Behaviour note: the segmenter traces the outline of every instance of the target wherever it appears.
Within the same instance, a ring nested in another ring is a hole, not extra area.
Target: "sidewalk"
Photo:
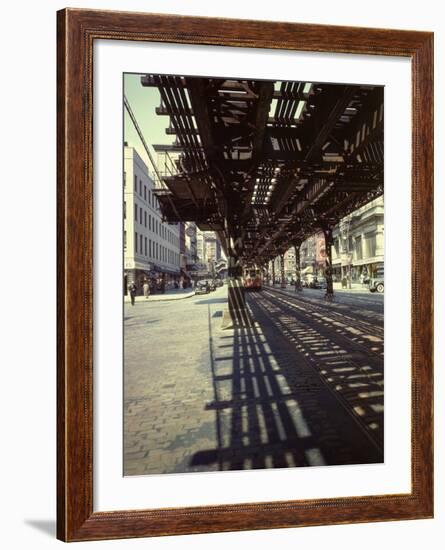
[[[369,295],[373,293],[370,293],[368,285],[363,284],[359,283],[353,283],[351,284],[351,288],[342,288],[341,282],[334,282],[333,285],[334,291],[336,291],[346,293],[363,293]]]
[[[135,299],[136,303],[142,302],[146,303],[158,301],[163,301],[176,300],[188,298],[195,294],[193,289],[188,288],[186,289],[174,289],[168,290],[163,294],[159,292],[154,294],[150,294],[148,299],[143,296],[136,296]],[[129,294],[124,297],[124,303],[130,303],[131,299]]]
[[[342,288],[341,282],[333,282],[333,288],[336,293],[353,294],[360,294],[373,295],[369,290],[368,286],[360,283],[352,283],[351,288]],[[295,291],[294,286],[289,284],[287,285],[285,289],[281,289],[280,285],[276,284],[275,286],[269,285],[264,285],[280,290],[290,290]],[[304,290],[313,290],[315,289],[310,289],[304,288]],[[320,290],[326,290],[324,289],[317,289]]]

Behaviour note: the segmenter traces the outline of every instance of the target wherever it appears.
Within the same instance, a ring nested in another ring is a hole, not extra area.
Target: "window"
[[[137,232],[135,232],[135,236],[134,245],[135,253],[139,252],[138,251],[137,247],[138,241],[138,236]]]
[[[336,257],[339,257],[339,240],[338,238],[334,240],[334,246]]]
[[[147,255],[147,237],[145,237],[144,240],[144,253],[146,257]]]
[[[156,259],[159,259],[159,245],[160,244],[156,243]]]
[[[124,170],[123,175],[123,185],[125,189],[126,186],[126,173]]]
[[[365,234],[365,253],[367,258],[375,257],[376,253],[376,237],[375,233],[371,232]]]
[[[150,238],[149,241],[149,257],[152,257],[152,242]]]
[[[151,206],[151,193],[149,189],[148,192],[148,202]]]
[[[362,247],[362,240],[361,236],[357,236],[355,240],[355,246],[356,258],[357,260],[361,260],[363,258]]]
[[[139,194],[142,198],[142,180],[139,180]]]
[[[149,215],[149,229],[151,232],[151,224],[152,226],[151,221],[151,215]]]
[[[137,177],[135,174],[134,179],[134,191],[137,192]]]
[[[138,219],[137,215],[138,217],[138,207],[136,203],[134,206],[134,216],[136,223]]]
[[[139,238],[140,238],[140,254],[142,254],[143,250],[142,245],[143,241],[143,238],[142,233]]]
[[[140,208],[140,213],[139,222],[142,226],[143,221],[142,214],[142,208]]]
[[[144,224],[146,228],[147,226],[147,213],[148,212],[144,211]]]
[[[144,200],[147,200],[147,188],[144,184]]]
[[[126,230],[124,230],[123,237],[123,241],[124,251],[126,250],[127,242],[127,234]]]
[[[124,201],[123,206],[123,216],[125,220],[126,218],[126,201]]]

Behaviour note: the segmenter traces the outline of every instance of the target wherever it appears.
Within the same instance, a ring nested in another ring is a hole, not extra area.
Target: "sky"
[[[169,144],[174,141],[175,135],[166,135],[165,130],[169,123],[169,117],[156,115],[155,110],[160,104],[160,95],[157,88],[151,88],[143,87],[140,82],[141,74],[130,74],[124,73],[124,93],[128,101],[146,141],[154,158],[157,159],[157,155],[152,148],[152,144]],[[150,172],[153,172],[153,168],[126,109],[124,109],[124,139],[130,147],[134,147],[147,166]]]

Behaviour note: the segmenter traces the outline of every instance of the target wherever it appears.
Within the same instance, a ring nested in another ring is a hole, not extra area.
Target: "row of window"
[[[374,257],[376,254],[376,237],[375,233],[371,232],[365,234],[363,241],[361,235],[355,237],[351,236],[348,237],[348,246],[349,252],[353,253],[353,258],[356,260],[360,260],[365,258]],[[334,239],[334,246],[337,257],[340,253],[340,246],[339,239]]]
[[[142,208],[135,203],[134,206],[134,221],[154,232],[155,234],[160,236],[162,239],[166,240],[171,244],[175,246],[179,246],[179,240],[177,236],[171,231],[161,222]],[[126,203],[124,200],[124,219],[126,219],[127,213]]]
[[[174,265],[179,265],[179,254],[142,235],[135,232],[134,235],[134,253],[142,255],[149,258]],[[127,232],[124,230],[124,250],[127,250]]]
[[[146,186],[148,185],[143,184],[142,179],[138,179],[137,175],[134,175],[134,192],[142,198],[150,205],[157,210],[160,209],[158,200],[151,190]],[[124,170],[124,189],[126,186],[126,173]]]

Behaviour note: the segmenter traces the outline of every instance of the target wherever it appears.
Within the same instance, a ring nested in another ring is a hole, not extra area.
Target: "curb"
[[[194,292],[182,296],[182,295],[178,297],[170,297],[159,299],[152,299],[148,298],[147,300],[143,299],[136,299],[136,304],[138,303],[163,302],[180,300],[189,298],[196,295],[195,294]],[[131,304],[131,300],[124,299],[124,303],[127,304],[125,303]],[[140,298],[144,298],[142,297],[137,297]]]

